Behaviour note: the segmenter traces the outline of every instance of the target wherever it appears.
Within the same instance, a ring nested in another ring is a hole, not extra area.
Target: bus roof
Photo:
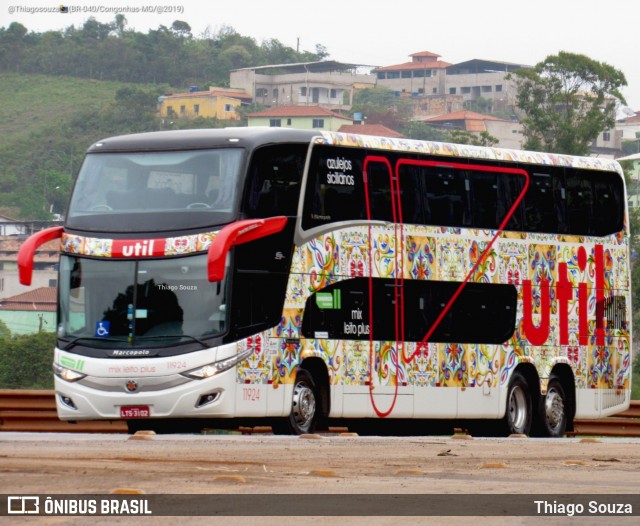
[[[151,132],[117,136],[104,139],[95,143],[89,148],[88,153],[128,151],[160,151],[194,149],[203,149],[216,147],[243,146],[251,148],[266,144],[272,144],[292,142],[308,143],[315,139],[317,143],[330,145],[359,148],[367,148],[444,156],[541,165],[559,166],[622,172],[619,163],[610,159],[497,148],[438,142],[373,136],[315,130],[305,130],[275,127],[230,127],[232,128],[179,130]]]
[[[151,132],[125,135],[106,138],[95,143],[88,149],[88,153],[114,152],[125,151],[158,151],[196,149],[203,149],[215,147],[243,146],[254,147],[265,144],[292,142],[310,143],[311,139],[319,135],[318,131],[283,128],[255,127],[235,127],[233,128],[207,129],[195,129]]]
[[[598,170],[615,171],[622,174],[622,170],[618,162],[605,158],[573,156],[569,155],[488,147],[397,138],[369,136],[346,133],[322,131],[318,142],[329,145],[386,150],[451,157],[530,164],[580,168]]]

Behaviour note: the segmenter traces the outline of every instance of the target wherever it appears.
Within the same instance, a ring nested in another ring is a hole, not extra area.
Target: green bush
[[[52,370],[53,352],[55,344],[55,334],[43,332],[29,335],[18,335],[8,336],[0,331],[0,389],[53,389],[53,374]]]

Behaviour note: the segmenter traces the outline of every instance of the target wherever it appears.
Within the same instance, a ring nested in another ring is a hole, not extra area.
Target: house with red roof
[[[446,114],[435,117],[424,119],[420,121],[445,131],[458,130],[479,134],[486,132],[498,139],[498,147],[513,149],[521,149],[523,140],[522,125],[518,122],[514,120],[508,120],[467,110],[464,110]]]
[[[345,124],[340,127],[338,131],[342,133],[363,135],[394,138],[404,138],[403,135],[381,124],[355,124],[351,125]]]
[[[271,108],[260,112],[256,112],[247,114],[248,122],[248,126],[286,127],[298,129],[313,129],[331,131],[337,131],[342,125],[349,124],[353,124],[353,119],[318,105],[304,106],[290,105]]]
[[[57,293],[57,287],[42,287],[14,296],[0,300],[0,320],[4,322],[13,334],[30,334],[38,332],[54,332],[56,325]]]
[[[487,131],[487,122],[505,121],[504,120],[493,116],[485,115],[475,112],[467,110],[463,110],[425,119],[422,121],[433,126],[447,130],[457,129],[458,130],[473,132],[480,132]]]
[[[57,285],[58,272],[57,272],[60,254],[60,240],[50,241],[39,247],[34,256],[34,269],[31,287],[19,284],[17,258],[20,247],[25,240],[25,236],[0,236],[0,300],[23,293],[37,288]],[[25,229],[29,226],[24,223]]]

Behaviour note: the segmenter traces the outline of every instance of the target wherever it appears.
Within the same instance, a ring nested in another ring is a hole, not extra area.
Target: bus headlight
[[[231,368],[251,355],[254,349],[250,348],[240,353],[226,359],[199,367],[199,368],[182,373],[182,375],[192,379],[206,379],[225,371]]]
[[[58,364],[54,363],[53,368],[54,374],[58,377],[68,382],[74,382],[86,377],[86,375],[73,370],[69,369]]]

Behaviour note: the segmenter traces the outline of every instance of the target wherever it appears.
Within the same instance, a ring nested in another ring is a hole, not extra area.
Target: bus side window
[[[373,162],[368,165],[367,171],[369,202],[371,219],[391,222],[395,220],[393,210],[391,184],[391,175],[386,165],[378,162]]]
[[[594,210],[590,233],[597,236],[609,235],[615,232],[620,232],[623,228],[623,212],[622,197],[623,193],[621,180],[617,174],[599,173],[594,175]]]
[[[567,211],[567,216],[569,230],[572,234],[581,235],[590,234],[589,224],[597,220],[593,214],[593,209],[594,199],[592,183],[591,179],[581,175],[577,176],[570,172],[567,174],[566,183]]]
[[[420,225],[425,223],[425,210],[427,203],[423,198],[424,192],[424,176],[420,167],[409,165],[401,165],[399,172],[400,200],[403,223]]]
[[[465,226],[465,217],[468,211],[467,204],[467,192],[465,188],[465,172],[445,167],[436,167],[426,172],[426,185],[428,205],[431,212],[430,224],[455,227]]]
[[[610,235],[622,230],[624,221],[623,190],[623,185],[619,174],[593,171],[578,171],[567,169],[566,182],[567,204],[567,219],[569,232],[574,235],[592,235],[599,236]]]
[[[564,220],[562,220],[564,206],[563,197],[564,191],[561,187],[561,183],[559,178],[554,178],[549,174],[534,173],[530,175],[530,185],[524,199],[525,229],[530,232],[563,233],[564,229],[563,226]]]
[[[278,215],[296,216],[300,191],[300,184],[307,146],[305,145],[290,144],[285,146],[269,146],[258,149],[254,154],[249,171],[249,178],[243,208],[248,217],[270,217]]]
[[[496,173],[486,172],[477,172],[469,171],[469,179],[471,195],[471,225],[473,228],[492,229],[498,229],[500,217],[498,218],[499,211],[495,204],[498,200],[498,182]]]
[[[456,282],[450,282],[430,280],[407,280],[404,284],[405,313],[412,313],[404,319],[405,340],[410,341],[420,341],[431,331],[429,341],[448,343],[473,343],[502,344],[511,337],[516,327],[517,290],[513,285],[477,283],[468,283],[437,326],[434,325],[438,317],[460,285]]]
[[[524,184],[524,176],[507,174],[501,174],[498,178],[498,190],[497,213],[498,223],[500,224],[506,216],[511,210],[517,199],[522,191]],[[518,231],[523,229],[524,220],[523,219],[523,211],[522,206],[518,206],[514,211],[506,227],[506,230]]]

